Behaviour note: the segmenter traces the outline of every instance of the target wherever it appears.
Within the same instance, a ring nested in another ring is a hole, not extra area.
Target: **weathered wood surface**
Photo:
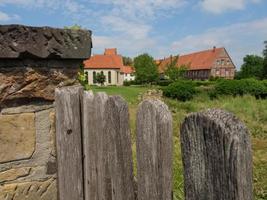
[[[105,108],[104,119],[105,136],[104,137],[108,138],[108,163],[111,177],[112,197],[113,200],[134,200],[134,190],[133,163],[132,159],[131,138],[129,124],[129,115],[127,103],[119,96],[112,96],[108,98]]]
[[[104,112],[105,104],[108,98],[108,96],[104,93],[98,93],[94,96],[92,92],[84,92],[83,99],[83,139],[84,157],[84,161],[85,195],[85,200],[107,200],[111,198],[110,179],[107,168],[108,168],[107,157],[107,138],[104,137]]]
[[[71,87],[66,87],[55,90],[56,116],[56,147],[57,151],[58,173],[58,188],[59,200],[83,200],[83,177],[82,154],[82,146],[81,141],[82,141],[80,105],[80,95],[84,88],[77,86]]]
[[[247,128],[233,115],[221,110],[209,110],[205,112],[192,114],[185,119],[181,127],[181,142],[182,156],[184,168],[184,176],[185,194],[186,200],[252,200],[252,154],[250,137]]]
[[[137,157],[138,189],[138,200],[172,200],[172,128],[172,116],[165,104],[158,100],[146,100],[139,105],[137,116],[137,123],[136,127],[137,133]]]

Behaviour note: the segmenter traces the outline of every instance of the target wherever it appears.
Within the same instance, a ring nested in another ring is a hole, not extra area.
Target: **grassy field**
[[[180,147],[179,134],[180,125],[182,122],[185,116],[191,112],[196,112],[211,108],[219,108],[224,109],[233,113],[241,119],[247,126],[251,132],[253,149],[254,179],[254,192],[256,200],[267,200],[267,100],[256,100],[253,96],[233,97],[224,97],[214,100],[210,100],[208,96],[204,94],[200,94],[190,101],[186,102],[181,102],[174,100],[165,98],[164,101],[169,107],[173,115],[174,153],[173,175],[174,193],[176,199],[183,199],[183,176]],[[135,117],[140,95],[150,89],[149,87],[120,87],[112,86],[110,87],[92,87],[93,91],[98,92],[106,92],[111,95],[120,95],[129,103],[130,121],[132,136],[133,150],[135,170],[136,175],[135,137]]]

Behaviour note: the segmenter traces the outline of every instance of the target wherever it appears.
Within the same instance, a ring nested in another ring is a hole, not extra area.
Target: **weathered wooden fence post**
[[[107,158],[107,144],[108,142],[106,137],[104,137],[104,110],[105,106],[108,96],[104,93],[98,93],[95,95],[91,92],[85,91],[83,97],[83,140],[84,158],[84,162],[85,196],[85,200],[106,200],[111,199],[111,192],[109,182],[110,180],[107,168],[108,168]]]
[[[146,100],[139,105],[137,116],[137,162],[138,184],[138,200],[172,200],[172,128],[172,116],[165,104],[158,100]]]
[[[212,109],[205,112],[192,114],[186,118],[181,127],[181,145],[184,170],[184,176],[185,194],[186,200],[253,200],[252,189],[252,153],[249,133],[246,127],[233,115],[221,110],[216,110]]]
[[[104,137],[108,138],[108,161],[109,169],[111,177],[112,197],[113,200],[134,200],[134,193],[133,166],[132,157],[131,140],[129,124],[129,116],[127,103],[119,96],[112,96],[108,98],[106,103],[104,117],[104,127],[105,133]]]
[[[80,110],[81,94],[84,88],[80,87],[74,86],[72,87],[66,87],[55,90],[56,114],[56,147],[57,151],[58,171],[58,186],[59,200],[83,200],[83,176],[82,153],[82,148],[81,139],[82,135],[81,128],[81,115]]]

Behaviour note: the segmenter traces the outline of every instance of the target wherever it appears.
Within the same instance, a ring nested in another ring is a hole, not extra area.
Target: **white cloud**
[[[17,20],[21,18],[17,15],[8,15],[8,14],[1,11],[0,12],[0,22],[7,22],[13,20]]]
[[[175,11],[186,3],[186,0],[127,0],[129,1],[121,0],[104,0],[100,1],[96,0],[92,0],[90,1],[96,4],[96,5],[109,8],[109,10],[105,10],[106,12],[102,14],[99,18],[103,28],[103,31],[107,31],[109,36],[106,37],[102,36],[95,36],[93,41],[94,45],[96,51],[101,53],[105,47],[117,47],[121,53],[123,52],[131,56],[144,52],[148,52],[155,51],[158,47],[158,41],[156,37],[150,37],[153,30],[151,23],[151,21],[159,17],[162,17],[162,14],[167,13],[171,16],[171,12]]]
[[[179,8],[184,5],[187,1],[188,0],[126,0],[101,0],[103,1],[95,0],[91,0],[91,2],[93,2],[97,4],[104,4],[108,5],[112,7],[111,11],[112,11],[114,15],[122,15],[127,17],[127,18],[131,17],[132,18],[142,18],[147,20],[149,18],[157,16],[159,12],[169,10],[167,11],[173,10]]]
[[[249,2],[250,3],[259,3],[262,1],[260,0],[204,0],[200,2],[201,7],[205,10],[212,13],[216,14],[220,14],[226,11],[233,10],[243,10]]]
[[[214,46],[220,47],[223,46],[227,48],[230,52],[237,66],[240,66],[242,62],[242,58],[247,54],[261,54],[263,47],[263,41],[266,40],[267,30],[267,17],[262,19],[248,22],[244,23],[239,23],[228,26],[210,29],[205,32],[201,34],[195,35],[190,35],[172,43],[172,51],[176,53],[186,53],[198,50],[202,50],[204,49],[211,48]]]

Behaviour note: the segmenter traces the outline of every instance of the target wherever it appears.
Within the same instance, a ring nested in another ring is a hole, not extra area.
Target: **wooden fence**
[[[159,100],[144,100],[138,107],[136,123],[136,136],[137,180],[134,178],[133,171],[132,146],[131,135],[129,125],[129,115],[127,103],[120,96],[108,96],[104,93],[95,94],[88,92],[77,86],[56,89],[56,136],[58,168],[58,188],[59,200],[172,200],[172,158],[173,151],[178,151],[178,149],[173,149],[172,118],[167,106]],[[181,145],[184,170],[185,200],[247,200],[252,199],[252,157],[249,133],[243,124],[231,114],[220,110],[210,110],[205,112],[190,115],[184,121],[181,127]]]

